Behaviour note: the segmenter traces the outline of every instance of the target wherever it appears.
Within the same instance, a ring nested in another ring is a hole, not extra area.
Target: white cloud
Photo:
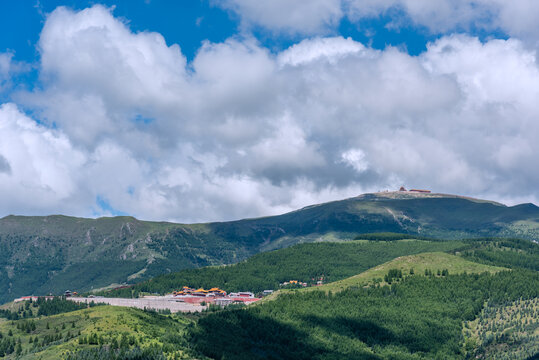
[[[68,138],[62,134],[38,125],[32,120],[20,112],[14,104],[8,103],[0,106],[0,154],[3,158],[3,162],[9,166],[9,171],[0,172],[0,192],[2,200],[0,207],[2,213],[7,214],[32,208],[41,213],[53,211],[68,211],[72,208],[61,203],[78,190],[78,173],[84,161],[84,155],[73,148]]]
[[[334,37],[330,38],[322,38],[308,39],[292,46],[279,54],[278,61],[281,66],[290,65],[294,66],[316,60],[320,60],[322,58],[335,64],[338,60],[351,54],[368,51],[363,45],[349,38],[345,39],[341,37]]]
[[[113,209],[147,219],[190,221],[219,220],[273,214],[318,202],[401,185],[431,188],[436,191],[474,195],[486,194],[501,199],[538,199],[539,169],[533,166],[539,147],[536,136],[539,132],[538,115],[539,72],[534,54],[518,39],[481,41],[469,36],[446,36],[431,44],[423,55],[411,56],[391,47],[381,52],[341,37],[306,39],[275,55],[250,37],[229,39],[222,43],[204,43],[193,61],[188,64],[177,45],[167,45],[159,33],[134,33],[104,7],[96,6],[79,12],[61,8],[49,15],[40,38],[42,91],[18,94],[17,101],[31,109],[40,126],[11,104],[3,105],[0,112],[0,153],[0,185],[4,201],[0,211],[30,214],[60,212],[84,216],[107,213],[95,199],[105,199]]]
[[[495,30],[501,30],[510,35],[532,41],[535,45],[539,39],[539,31],[536,25],[539,20],[539,2],[532,0],[515,0],[511,1],[501,0],[344,0],[347,16],[356,21],[363,18],[376,17],[392,11],[393,16],[402,11],[402,16],[393,18],[394,26],[398,27],[410,23],[426,27],[433,33],[445,33],[457,31],[467,31],[475,29],[490,31]]]
[[[344,17],[356,23],[366,18],[375,18],[390,14],[392,20],[388,26],[396,29],[410,25],[425,27],[431,32],[437,34],[477,30],[494,31],[499,30],[511,36],[539,45],[539,29],[536,25],[539,21],[539,3],[534,0],[366,0],[325,0],[307,1],[297,0],[261,1],[239,0],[215,0],[214,3],[237,14],[246,30],[259,27],[278,33],[313,35],[326,35],[335,31]]]
[[[368,169],[369,165],[365,158],[366,156],[364,152],[360,149],[349,149],[341,154],[341,161],[352,167],[356,171],[360,173]]]
[[[296,34],[326,33],[334,28],[339,22],[343,14],[341,7],[341,0],[282,0],[262,1],[240,0],[215,0],[213,2],[226,9],[229,9],[235,12],[241,17],[242,23],[245,28],[249,28],[253,26],[259,26],[277,32],[285,32]]]
[[[437,33],[442,33],[460,28],[469,28],[473,23],[480,27],[485,26],[490,22],[495,14],[497,7],[496,1],[470,0],[344,0],[347,5],[347,15],[353,20],[358,20],[362,18],[377,17],[392,10],[394,15],[402,12],[401,19],[398,15],[393,18],[394,26],[398,26],[403,25],[398,22],[408,22],[402,16],[407,16],[413,23],[424,26]]]
[[[477,39],[462,35],[453,35],[441,39],[430,45],[427,53],[423,55],[424,65],[434,74],[454,74],[466,93],[470,106],[482,104],[486,102],[513,105],[521,109],[526,108],[530,111],[536,110],[539,96],[539,69],[537,65],[535,52],[527,50],[520,41],[514,39],[504,40],[491,40],[484,44]]]
[[[43,106],[45,118],[65,128],[67,132],[77,140],[89,144],[109,133],[116,133],[120,131],[132,131],[134,127],[132,120],[140,115],[145,118],[154,118],[159,111],[165,112],[189,101],[186,71],[186,61],[177,45],[167,46],[163,37],[157,33],[132,33],[126,25],[111,15],[110,10],[100,5],[77,12],[61,7],[57,9],[48,17],[40,37],[41,69],[40,75],[44,83],[48,85],[44,93],[33,101],[47,103],[54,100],[56,106]],[[70,107],[71,111],[60,113],[54,110]],[[73,117],[83,119],[72,125]]]

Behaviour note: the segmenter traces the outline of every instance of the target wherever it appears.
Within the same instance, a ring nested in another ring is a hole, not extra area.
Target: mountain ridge
[[[266,215],[255,217],[249,217],[232,220],[213,221],[188,223],[183,222],[165,221],[149,220],[141,219],[131,215],[103,216],[93,218],[89,217],[73,216],[62,214],[36,215],[28,215],[10,214],[0,218],[2,220],[12,218],[47,218],[62,217],[85,220],[117,219],[122,218],[145,222],[164,224],[181,225],[188,225],[222,223],[249,220],[256,220],[289,214],[316,207],[338,202],[355,199],[362,200],[368,200],[405,199],[430,198],[449,198],[462,199],[480,203],[489,203],[508,208],[512,208],[522,206],[530,206],[539,209],[539,207],[531,202],[512,205],[507,205],[496,201],[477,198],[475,197],[443,193],[424,193],[409,191],[380,191],[382,192],[367,193],[361,194],[354,197],[347,198],[308,205],[303,207],[280,214],[270,215]]]
[[[0,295],[0,301],[9,300],[18,296],[62,291],[66,289],[87,290],[128,282],[136,282],[162,274],[188,268],[236,263],[257,253],[287,247],[298,243],[321,241],[347,241],[365,233],[394,232],[445,239],[458,239],[474,237],[514,237],[535,240],[539,239],[539,208],[532,204],[522,204],[510,207],[494,202],[451,195],[402,192],[363,194],[352,198],[313,205],[280,215],[221,222],[190,224],[144,221],[129,216],[105,217],[94,219],[56,215],[37,217],[11,215],[0,219]]]

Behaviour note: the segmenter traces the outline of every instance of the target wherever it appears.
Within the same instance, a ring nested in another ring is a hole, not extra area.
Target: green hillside
[[[195,349],[214,359],[228,358],[238,359],[370,359],[468,359],[477,354],[490,354],[484,359],[531,359],[537,344],[535,334],[517,333],[530,346],[522,347],[508,335],[502,336],[505,328],[491,330],[498,347],[503,347],[504,352],[495,351],[489,342],[482,343],[472,340],[474,335],[463,332],[463,325],[480,317],[483,306],[498,307],[518,301],[535,303],[539,295],[539,273],[523,270],[504,271],[486,266],[478,267],[460,259],[445,255],[429,254],[429,264],[443,269],[453,266],[468,274],[452,275],[407,275],[388,286],[367,286],[362,282],[350,281],[347,287],[337,292],[327,291],[300,290],[281,294],[270,301],[266,301],[243,310],[223,311],[201,318],[190,332],[190,341]],[[423,258],[413,256],[406,259],[415,268],[420,268]],[[536,329],[539,324],[537,320],[528,316],[526,326]],[[491,270],[480,275],[471,273],[471,271]],[[369,277],[382,275],[377,273]]]
[[[462,273],[463,269],[470,272],[480,272],[503,268],[510,269],[520,268],[538,270],[539,254],[539,244],[525,240],[492,238],[456,240],[449,241],[408,239],[388,241],[363,240],[342,242],[329,242],[300,244],[287,248],[258,254],[235,265],[187,269],[174,273],[162,275],[127,288],[100,292],[100,295],[115,297],[136,297],[142,293],[154,293],[167,294],[184,286],[209,288],[217,286],[229,292],[247,290],[258,292],[267,289],[280,289],[279,284],[291,280],[305,282],[310,286],[322,277],[325,284],[322,288],[339,286],[340,281],[355,281],[355,274],[363,273],[357,276],[358,281],[368,274],[370,279],[381,278],[388,265],[383,263],[388,261],[403,272],[408,273],[413,264],[417,263],[416,274],[422,273],[427,269],[436,272],[441,269],[439,263],[448,263],[446,269],[453,274]],[[371,234],[369,238],[392,239],[402,237],[397,234]],[[416,257],[405,257],[416,253]]]
[[[207,225],[188,225],[146,222],[127,217],[84,219],[61,216],[37,217],[20,217],[10,216],[0,220],[0,303],[24,295],[37,294],[60,293],[67,289],[88,290],[129,281],[133,282],[164,273],[181,269],[226,263],[233,263],[250,255],[252,251],[218,238],[209,230]]]
[[[67,289],[84,291],[114,284],[135,283],[161,274],[189,268],[236,263],[260,252],[282,248],[305,242],[352,240],[359,234],[382,232],[415,234],[420,236],[453,239],[472,237],[499,236],[539,239],[539,208],[531,204],[508,207],[497,203],[442,194],[421,194],[395,192],[368,194],[354,198],[311,206],[283,215],[237,221],[190,225],[141,221],[130,217],[85,219],[62,216],[32,217],[8,216],[0,220],[0,303],[23,295],[57,293]]]
[[[40,359],[47,360],[70,359],[161,359],[164,354],[180,359],[191,358],[193,353],[184,337],[185,328],[194,321],[179,315],[173,317],[160,315],[154,312],[135,309],[107,306],[99,306],[92,308],[43,317],[9,321],[0,319],[0,358],[13,359]],[[110,357],[110,351],[103,351],[104,348],[113,350],[117,357]],[[204,357],[195,356],[200,359]]]
[[[469,261],[457,256],[439,252],[428,252],[415,255],[401,256],[393,260],[370,269],[360,274],[338,281],[333,282],[310,290],[320,290],[337,292],[342,291],[348,288],[368,285],[385,284],[384,277],[391,268],[400,271],[404,277],[417,274],[422,275],[429,271],[435,274],[444,270],[451,274],[476,273],[482,273],[486,272],[493,273],[508,269],[501,267],[486,265]]]
[[[246,290],[260,292],[266,289],[279,289],[279,284],[291,280],[297,280],[312,285],[322,277],[325,283],[343,279],[395,258],[395,257],[432,251],[449,251],[464,247],[465,243],[460,241],[435,241],[401,240],[392,242],[378,241],[355,241],[336,243],[316,243],[300,244],[284,249],[261,253],[237,264],[221,267],[209,267],[194,269],[188,269],[178,272],[159,276],[147,281],[137,284],[131,288],[100,293],[105,296],[136,297],[140,292],[165,294],[179,289],[183,286],[211,288],[217,286],[229,292]]]
[[[226,280],[239,286],[295,271],[309,273],[326,263],[331,265],[324,269],[338,281],[316,287],[283,290],[247,308],[212,308],[207,312],[189,315],[163,314],[135,309],[100,306],[77,310],[81,305],[61,300],[7,304],[0,309],[0,358],[93,360],[104,359],[268,359],[466,359],[532,359],[539,350],[538,336],[539,272],[527,269],[514,257],[503,258],[503,254],[519,253],[533,259],[537,259],[537,244],[527,241],[504,239],[452,241],[408,240],[300,244],[286,249],[259,254],[237,265],[182,271],[174,275],[199,281]],[[178,280],[171,275],[154,279],[158,283],[160,279]],[[468,260],[472,255],[483,263]],[[368,269],[358,274],[358,269]]]
[[[515,239],[479,239],[476,241],[467,242],[468,245],[460,249],[457,253],[467,259],[472,261],[486,264],[497,265],[512,268],[524,268],[539,271],[539,243],[525,240]]]

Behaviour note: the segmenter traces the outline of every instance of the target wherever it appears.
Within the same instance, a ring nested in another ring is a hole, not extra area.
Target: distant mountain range
[[[384,192],[364,195],[349,199],[310,206],[283,215],[227,222],[200,224],[183,224],[141,221],[131,217],[88,219],[56,215],[42,217],[8,216],[0,219],[0,303],[22,295],[56,293],[68,289],[82,291],[129,282],[136,282],[161,274],[187,268],[234,263],[260,252],[281,248],[304,242],[349,240],[366,233],[392,232],[447,239],[478,237],[514,237],[533,240],[539,239],[539,208],[531,203],[509,207],[495,202],[443,194],[404,192]]]

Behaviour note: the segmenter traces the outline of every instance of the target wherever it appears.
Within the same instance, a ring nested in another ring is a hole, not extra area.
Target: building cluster
[[[181,289],[183,290],[173,292],[173,296],[176,301],[188,303],[201,303],[214,304],[223,306],[235,303],[239,303],[248,304],[260,300],[251,292],[234,292],[227,294],[227,292],[216,287],[207,290],[202,288],[196,289],[185,286]]]
[[[422,193],[431,193],[431,191],[430,190],[418,189],[412,189],[408,190],[402,186],[399,190],[401,192],[405,192]]]
[[[288,280],[290,281],[286,281],[282,283],[280,283],[281,288],[282,287],[292,285],[300,286],[305,287],[306,287],[309,285],[305,282],[301,282],[297,280]]]
[[[280,287],[293,286],[303,287],[314,286],[319,286],[324,284],[324,275],[323,275],[319,277],[315,277],[311,278],[311,284],[310,286],[307,282],[303,282],[296,280],[291,280],[280,283]]]
[[[196,289],[185,286],[181,289],[183,290],[173,292],[174,297],[175,296],[184,296],[207,297],[219,297],[226,296],[226,292],[225,291],[215,287],[208,290],[207,290],[203,288]]]

